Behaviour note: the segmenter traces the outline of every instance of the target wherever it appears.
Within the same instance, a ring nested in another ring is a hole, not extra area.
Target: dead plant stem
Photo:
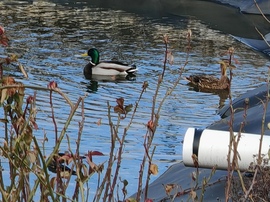
[[[153,95],[152,105],[151,122],[153,122],[153,128],[149,129],[148,130],[145,136],[144,145],[145,149],[145,153],[140,166],[139,177],[136,201],[141,201],[142,185],[143,171],[145,167],[146,160],[148,157],[149,162],[147,171],[151,170],[150,169],[152,158],[149,158],[149,151],[151,147],[154,137],[160,116],[160,110],[168,96],[171,95],[171,94],[178,84],[181,79],[181,77],[185,67],[188,63],[190,47],[191,33],[190,29],[187,36],[188,42],[188,47],[186,60],[183,67],[181,69],[180,67],[179,76],[171,88],[167,90],[161,101],[158,106],[159,107],[156,107],[156,102],[158,95],[159,90],[163,81],[164,74],[166,69],[167,58],[168,48],[168,37],[164,35],[165,53],[165,59],[163,65],[163,71],[161,75],[159,76],[157,85],[154,96]],[[145,189],[146,190],[145,197],[144,195],[146,201],[147,198],[147,192],[149,184],[150,174],[149,172],[147,173]],[[157,112],[156,109],[157,108]]]
[[[151,171],[150,168],[152,167],[150,167],[152,163],[153,156],[155,152],[156,146],[154,146],[151,156],[151,158],[148,154],[149,158],[148,156],[149,160],[149,164],[147,177],[146,181],[146,185],[148,185],[150,181],[150,175]],[[148,193],[148,186],[146,186],[145,189],[145,194],[144,198],[147,199]]]
[[[258,4],[256,0],[254,0],[254,2],[256,6],[260,13],[267,22],[270,23],[270,21],[264,14]]]
[[[46,162],[46,166],[47,168],[50,163],[55,153],[56,154],[57,154],[60,146],[60,144],[62,141],[66,133],[66,131],[76,111],[79,106],[80,102],[82,101],[82,97],[80,97],[77,102],[72,108],[70,113],[64,126],[58,139],[58,141],[53,150],[52,155],[49,156]]]
[[[37,188],[39,183],[44,181],[43,180],[43,178],[46,182],[46,184],[45,183],[44,184],[44,185],[49,193],[51,197],[52,201],[56,201],[55,200],[52,188],[51,186],[47,186],[45,185],[50,185],[50,175],[48,173],[46,163],[44,159],[41,151],[38,145],[38,143],[35,136],[33,136],[34,145],[35,145],[41,160],[43,170],[44,174],[44,177],[42,177],[38,174],[36,174],[37,176],[40,180],[36,180],[32,189],[32,190],[29,195],[28,202],[33,201],[33,198],[36,193]]]
[[[257,162],[259,166],[261,165],[262,161],[262,156],[261,154],[263,138],[265,133],[265,120],[267,112],[268,105],[269,99],[269,84],[270,70],[270,66],[268,69],[267,86],[267,90],[266,88],[267,93],[266,96],[266,100],[264,104],[263,103],[264,109],[262,120],[261,129],[261,135],[259,145],[258,158],[258,162]]]
[[[231,114],[229,122],[229,129],[230,135],[228,149],[227,159],[228,165],[227,169],[228,173],[228,176],[225,191],[225,201],[227,202],[229,201],[231,185],[233,172],[234,168],[231,166],[233,166],[231,162],[231,153],[233,149],[233,144],[235,140],[233,129],[234,117],[234,111],[232,102],[231,89],[231,84],[233,76],[232,71],[230,68],[230,75],[229,92],[229,96],[228,94],[229,100],[230,110]],[[232,52],[229,57],[229,65],[231,65],[232,56]],[[238,151],[233,151],[236,152]]]
[[[101,195],[104,190],[105,183],[110,184],[111,168],[112,170],[114,152],[115,144],[115,134],[116,136],[114,129],[113,123],[111,117],[111,107],[109,103],[110,102],[107,102],[108,116],[108,120],[110,128],[111,138],[111,144],[109,158],[108,162],[108,166],[104,177],[100,185],[100,186],[96,192],[96,194],[93,201],[99,202],[100,200]],[[107,197],[104,193],[104,197],[103,200],[105,201]],[[108,185],[107,187],[107,192],[108,190]],[[107,193],[106,191],[105,189],[105,193]]]
[[[51,89],[49,98],[50,100],[51,112],[53,124],[54,125],[55,139],[55,144],[57,144],[58,140],[58,130],[54,115],[54,111],[52,97],[52,91]]]

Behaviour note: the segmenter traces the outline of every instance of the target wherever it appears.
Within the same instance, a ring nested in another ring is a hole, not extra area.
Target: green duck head
[[[95,65],[99,63],[99,53],[97,49],[93,48],[89,49],[87,53],[81,55],[84,56],[90,56],[92,60],[90,61],[95,64]]]

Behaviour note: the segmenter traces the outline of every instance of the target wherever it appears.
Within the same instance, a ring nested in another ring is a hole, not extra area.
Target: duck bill
[[[86,53],[83,54],[80,55],[84,57],[88,56],[88,54]]]

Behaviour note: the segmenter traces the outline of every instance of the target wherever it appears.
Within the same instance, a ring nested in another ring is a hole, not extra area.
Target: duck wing
[[[185,78],[188,80],[188,81],[195,85],[200,85],[204,83],[211,83],[217,81],[215,80],[219,80],[218,79],[212,76],[206,75],[192,75],[188,77]]]
[[[214,90],[221,89],[227,89],[228,87],[228,83],[226,79],[225,78],[221,80],[215,77],[207,75],[192,75],[186,78],[189,82],[196,86],[200,88],[211,89],[216,89]]]
[[[128,73],[133,73],[137,71],[138,70],[136,66],[137,65],[132,64],[132,65],[127,64],[117,61],[109,61],[106,63],[116,64],[116,66],[120,66],[118,68],[122,69],[126,69],[123,71],[126,71]]]
[[[103,61],[105,62],[101,62],[94,66],[92,70],[93,72],[93,74],[110,75],[115,75],[122,74],[124,75],[136,72],[137,70],[137,69],[135,65],[128,66],[130,65],[121,62],[115,61]]]

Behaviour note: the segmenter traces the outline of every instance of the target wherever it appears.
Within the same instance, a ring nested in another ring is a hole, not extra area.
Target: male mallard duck
[[[230,82],[226,72],[227,68],[227,65],[225,61],[220,61],[219,64],[220,64],[221,72],[221,76],[220,78],[216,78],[212,76],[208,75],[192,75],[186,78],[191,84],[201,89],[218,90],[228,90],[230,86]]]
[[[57,163],[58,162],[54,159],[53,158],[48,166],[48,170],[54,173],[57,173],[58,172],[57,168],[59,168],[60,174],[61,177],[65,178],[71,175],[76,175],[76,171],[72,170],[67,166],[61,163],[60,162],[58,166]]]
[[[85,66],[84,70],[84,74],[87,75],[100,75],[109,76],[126,75],[131,74],[137,71],[137,69],[135,65],[130,66],[121,62],[117,61],[99,61],[99,52],[97,49],[93,48],[90,48],[87,53],[81,55],[84,56],[90,56],[92,60]]]

